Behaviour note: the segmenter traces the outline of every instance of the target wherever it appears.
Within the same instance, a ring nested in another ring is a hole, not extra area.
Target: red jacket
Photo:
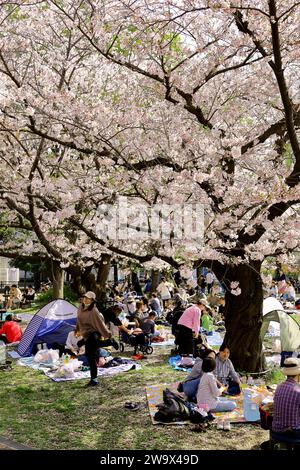
[[[20,326],[17,322],[13,321],[6,321],[3,325],[3,326],[0,330],[0,335],[5,333],[8,343],[12,343],[20,340],[22,336],[22,331]]]

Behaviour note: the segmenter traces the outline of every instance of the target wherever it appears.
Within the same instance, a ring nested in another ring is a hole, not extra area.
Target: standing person
[[[4,323],[1,329],[0,330],[0,341],[2,341],[7,344],[14,343],[12,342],[20,341],[22,337],[22,330],[19,324],[15,321],[13,321],[13,317],[10,313],[9,315],[7,315]]]
[[[165,309],[168,302],[171,298],[171,293],[172,289],[171,288],[171,284],[168,282],[167,282],[165,277],[163,277],[162,276],[161,281],[157,288],[157,292],[160,294],[163,304],[163,308]]]
[[[286,381],[277,386],[274,397],[274,412],[272,426],[272,430],[277,433],[284,433],[288,430],[288,436],[293,437],[300,440],[300,359],[292,357],[285,359],[284,364],[283,373],[287,376]]]
[[[205,293],[205,289],[207,284],[206,281],[205,277],[202,275],[201,274],[200,281],[200,290],[204,295]]]
[[[144,291],[143,289],[144,294],[149,294],[151,291],[152,282],[150,278],[147,278],[145,282]]]
[[[214,275],[209,269],[206,275],[207,292],[209,294],[211,293],[214,283]]]
[[[103,346],[113,345],[117,350],[118,346],[114,340],[110,340],[111,334],[105,325],[105,321],[103,316],[96,307],[96,296],[94,292],[89,291],[84,295],[82,305],[78,308],[77,319],[77,324],[83,338],[83,340],[77,343],[79,347],[83,344],[85,344],[85,353],[90,366],[91,381],[86,385],[90,386],[94,386],[98,385],[97,374],[98,349]]]
[[[158,317],[161,315],[161,306],[160,301],[157,296],[156,292],[154,292],[150,301],[150,308],[154,311],[155,311]]]
[[[207,301],[197,294],[190,299],[194,303],[185,310],[179,319],[177,324],[178,330],[178,334],[176,339],[178,346],[178,351],[180,355],[193,355],[194,351],[194,339],[198,338],[200,327],[200,319],[202,311],[209,307]]]

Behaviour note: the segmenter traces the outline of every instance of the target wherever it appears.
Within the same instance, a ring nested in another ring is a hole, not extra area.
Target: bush
[[[50,288],[48,291],[40,293],[36,299],[37,304],[46,304],[50,302],[55,299],[53,292],[53,288]],[[77,303],[78,301],[78,295],[73,291],[69,285],[65,285],[64,288],[64,299],[72,303]]]

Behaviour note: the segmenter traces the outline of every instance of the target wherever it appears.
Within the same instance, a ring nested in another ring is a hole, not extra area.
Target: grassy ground
[[[159,355],[154,354],[142,363],[143,367],[142,371],[131,371],[114,377],[102,378],[100,387],[84,389],[85,381],[54,383],[42,373],[14,364],[12,372],[0,372],[0,403],[5,404],[1,410],[0,435],[37,449],[71,449],[96,449],[101,450],[128,449],[207,450],[230,450],[258,448],[259,444],[268,438],[268,432],[261,429],[259,425],[239,424],[232,426],[231,432],[218,431],[214,428],[203,433],[194,433],[192,424],[183,426],[168,426],[152,425],[146,404],[145,385],[157,383],[170,383],[183,378],[185,374],[170,367],[167,362],[168,355],[166,350],[164,355],[158,346]],[[140,402],[146,406],[138,411],[128,411],[124,409],[124,401]]]
[[[260,443],[268,439],[268,432],[263,430],[256,424],[233,424],[231,432],[217,431],[214,427],[204,433],[193,433],[194,425],[176,426],[168,426],[152,425],[147,405],[145,386],[157,383],[171,383],[184,378],[186,373],[173,370],[168,364],[169,350],[156,347],[153,354],[142,362],[142,371],[131,371],[114,377],[102,378],[99,387],[85,389],[86,380],[56,383],[47,378],[43,373],[13,364],[13,370],[9,372],[0,372],[0,400],[1,406],[0,435],[4,437],[37,449],[50,450],[76,449],[119,450],[139,449],[144,450],[242,450],[257,449]],[[279,370],[268,374],[266,378],[268,383],[279,383],[284,377]],[[138,402],[146,406],[137,411],[129,411],[123,408],[126,401]],[[17,313],[35,313],[38,307],[34,306],[30,309],[15,311]]]

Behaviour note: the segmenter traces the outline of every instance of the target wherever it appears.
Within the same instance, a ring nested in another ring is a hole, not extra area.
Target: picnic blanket
[[[171,356],[169,359],[169,364],[176,370],[185,371],[183,372],[190,373],[192,369],[192,367],[186,368],[188,367],[183,367],[179,365],[182,359],[183,358],[179,355],[175,356]]]
[[[178,382],[171,384],[159,384],[148,386],[146,386],[146,393],[148,404],[150,416],[153,425],[161,424],[168,425],[180,425],[189,424],[190,421],[166,422],[161,422],[154,419],[155,414],[158,410],[156,407],[157,404],[163,402],[163,391],[167,388],[173,392],[177,391]]]
[[[174,339],[170,339],[162,342],[151,342],[151,346],[153,347],[158,346],[173,346],[174,344]]]
[[[157,404],[163,402],[163,391],[167,388],[174,392],[178,391],[177,390],[178,382],[170,384],[158,384],[146,387],[146,393],[149,409],[151,420],[153,424],[181,425],[190,423],[190,421],[172,422],[168,423],[157,421],[153,417],[158,410],[156,407]],[[230,412],[213,412],[213,414],[216,418],[216,420],[221,419],[225,419],[230,420],[231,423],[243,423],[247,422],[244,416],[243,411],[243,402],[244,396],[242,392],[239,396],[226,396],[226,399],[231,400],[236,402],[237,408]],[[270,396],[270,393],[265,386],[260,386],[259,391],[263,398]],[[255,391],[255,387],[251,387],[247,384],[247,389],[251,388]]]
[[[65,377],[55,377],[55,370],[53,370],[53,364],[33,363],[33,357],[29,357],[27,358],[22,358],[16,363],[21,366],[29,367],[35,370],[39,370],[43,372],[48,377],[54,381],[57,382],[74,380],[85,379],[90,379],[90,370],[80,370],[74,373],[74,377],[67,378]],[[138,364],[134,361],[130,361],[132,362],[128,364],[122,364],[114,367],[108,368],[98,368],[98,377],[107,377],[116,375],[120,373],[129,371],[130,370],[138,370],[142,368],[140,364]]]
[[[220,333],[215,331],[214,331],[212,335],[210,335],[206,336],[206,338],[208,345],[212,347],[213,346],[221,346],[223,342],[223,339]]]

